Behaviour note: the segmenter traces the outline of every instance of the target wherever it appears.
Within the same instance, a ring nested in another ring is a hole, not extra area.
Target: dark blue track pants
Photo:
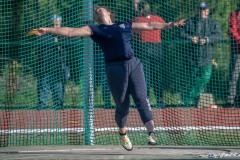
[[[149,121],[153,119],[153,113],[147,96],[147,92],[145,78],[141,62],[137,58],[133,57],[132,59],[124,61],[106,63],[106,67],[105,70],[109,87],[116,105],[115,119],[117,124],[120,128],[126,127],[127,123],[127,119],[129,111],[130,105],[130,95],[131,95],[139,112],[141,119],[144,124]]]

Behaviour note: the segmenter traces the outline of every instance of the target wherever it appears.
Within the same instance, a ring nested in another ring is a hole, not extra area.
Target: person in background
[[[154,94],[156,98],[156,103],[157,107],[161,108],[165,108],[165,104],[163,100],[163,88],[161,85],[161,78],[162,74],[161,70],[162,70],[161,66],[162,62],[162,47],[161,30],[156,30],[150,31],[146,30],[148,31],[143,31],[138,33],[137,37],[136,56],[137,56],[141,59],[143,64],[145,68],[144,72],[146,73],[146,77],[147,87],[148,97],[150,94],[150,88],[152,88],[154,92]],[[138,16],[134,19],[136,23],[137,22],[144,23],[154,22],[165,23],[164,19],[157,15],[151,14],[151,10],[150,6],[148,2],[143,0],[134,0],[134,8]]]
[[[64,41],[63,37],[58,36],[54,35],[45,35],[41,37],[37,37],[37,41],[39,41],[39,45],[37,51],[38,57],[35,74],[37,78],[37,84],[38,102],[37,109],[39,110],[44,109],[51,108],[49,103],[52,97],[53,105],[53,109],[64,109],[64,99],[65,85],[70,74],[69,72],[69,68],[66,64],[66,52],[63,48],[62,43]],[[52,23],[55,28],[61,28],[61,24],[62,20],[61,16],[55,14],[50,17],[50,23]]]
[[[183,40],[185,40],[185,46],[186,54],[189,54],[187,63],[190,71],[190,75],[188,77],[190,82],[186,86],[182,93],[181,97],[184,103],[184,106],[189,106],[191,102],[195,105],[199,105],[198,104],[199,97],[204,90],[211,77],[212,71],[212,64],[214,49],[214,44],[215,44],[222,39],[221,27],[218,21],[213,18],[209,16],[210,9],[209,4],[205,2],[201,2],[198,7],[198,14],[195,16],[186,20],[186,23],[184,27],[182,27],[180,35]],[[215,104],[210,104],[213,105]]]
[[[147,92],[143,68],[141,62],[134,56],[134,52],[131,45],[131,41],[133,36],[133,32],[140,32],[146,30],[158,30],[175,27],[183,25],[185,20],[181,20],[176,22],[164,23],[153,22],[147,23],[138,23],[130,21],[126,21],[114,23],[111,12],[105,7],[101,6],[97,6],[92,13],[94,13],[93,18],[100,24],[96,25],[92,24],[77,28],[64,27],[56,28],[39,28],[37,35],[40,36],[46,34],[73,37],[79,36],[82,37],[89,37],[100,46],[104,53],[105,67],[105,71],[109,88],[115,102],[116,103],[115,118],[116,123],[119,129],[119,134],[122,141],[122,146],[129,151],[133,149],[133,146],[127,134],[127,128],[126,130],[130,105],[130,96],[132,96],[137,108],[142,121],[146,128],[148,133],[148,145],[157,145],[155,137],[155,128],[153,118],[153,113],[147,96]]]
[[[226,107],[237,107],[238,105],[236,99],[237,90],[238,86],[237,85],[239,80],[240,68],[240,2],[238,2],[237,5],[237,9],[232,11],[229,18],[229,31],[231,42],[231,55],[229,71],[230,70],[229,78],[230,76],[229,87],[229,91],[228,98],[227,102],[228,102]]]

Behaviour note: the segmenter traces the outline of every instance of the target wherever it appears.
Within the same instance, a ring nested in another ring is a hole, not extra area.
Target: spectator
[[[52,35],[46,35],[37,38],[39,42],[38,51],[38,58],[36,66],[37,87],[38,97],[38,104],[37,109],[45,109],[49,107],[49,103],[52,96],[53,101],[54,109],[64,109],[64,98],[65,84],[69,76],[69,69],[66,65],[66,53],[63,49],[61,42],[63,41],[63,37]],[[62,20],[60,16],[56,14],[50,17],[51,24],[53,23],[54,28],[60,28]]]
[[[192,103],[198,104],[199,96],[203,91],[210,79],[212,71],[212,60],[214,49],[214,45],[222,38],[220,24],[214,19],[208,16],[210,11],[208,3],[201,2],[198,9],[200,13],[186,21],[186,25],[182,28],[180,36],[186,41],[186,45],[187,55],[189,52],[189,59],[187,63],[190,69],[189,82],[183,92],[181,96],[184,102],[184,106],[188,106],[191,102]],[[212,105],[214,104],[209,104]]]
[[[230,69],[230,80],[229,87],[228,103],[226,107],[235,107],[238,105],[237,102],[236,100],[235,102],[237,91],[238,86],[237,85],[239,80],[240,68],[240,2],[238,2],[237,7],[237,9],[231,12],[229,20],[229,32],[231,40],[231,57],[229,71]]]
[[[138,46],[136,46],[136,56],[138,56],[142,61],[145,69],[147,86],[148,97],[150,92],[150,88],[152,87],[157,101],[156,103],[157,107],[161,108],[165,108],[165,105],[163,99],[163,90],[161,84],[161,79],[162,73],[161,71],[162,57],[161,30],[154,30],[152,31],[145,31],[139,32],[138,36],[137,37]],[[134,3],[134,7],[138,17],[135,18],[135,22],[142,22],[146,23],[153,22],[165,23],[166,22],[162,18],[157,15],[151,14],[151,10],[150,6],[147,1],[141,0],[135,0]]]

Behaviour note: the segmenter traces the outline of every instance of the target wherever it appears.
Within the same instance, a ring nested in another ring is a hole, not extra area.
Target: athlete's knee
[[[127,118],[129,111],[125,112],[124,112],[117,110],[116,109],[115,116],[115,120],[119,128],[124,128],[127,124]]]
[[[129,111],[129,109],[124,110],[119,108],[116,108],[115,115],[117,115],[119,117],[123,117],[127,115],[128,115]]]
[[[116,106],[116,112],[117,112],[123,115],[126,114],[128,114],[130,106],[130,101],[126,99],[123,101],[121,101],[115,100]]]

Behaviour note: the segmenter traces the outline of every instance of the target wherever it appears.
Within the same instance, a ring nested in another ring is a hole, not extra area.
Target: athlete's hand
[[[45,28],[42,28],[38,29],[33,29],[28,32],[27,35],[32,35],[41,36],[41,35],[46,33],[47,29]]]
[[[47,33],[47,28],[39,28],[38,31],[39,32],[35,35],[40,36]]]

